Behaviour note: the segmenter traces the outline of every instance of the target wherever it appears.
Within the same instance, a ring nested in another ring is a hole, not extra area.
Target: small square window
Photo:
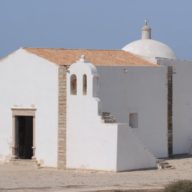
[[[138,128],[138,113],[130,113],[129,116],[129,126],[132,128]]]

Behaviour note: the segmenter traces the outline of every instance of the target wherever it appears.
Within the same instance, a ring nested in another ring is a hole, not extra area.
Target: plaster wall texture
[[[98,96],[102,102],[102,106],[100,110],[103,112],[109,112],[118,120],[116,121],[129,124],[129,113],[138,113],[138,128],[133,128],[133,131],[146,147],[157,157],[167,157],[167,100],[167,96],[166,67],[155,67],[115,67],[111,68],[103,67],[98,67],[99,81],[99,87]]]
[[[67,134],[67,168],[93,169],[114,171],[116,170],[117,142],[117,124],[106,124],[102,123],[101,118],[97,113],[97,100],[94,100],[94,98],[82,98],[81,96],[77,96],[79,98],[74,98],[75,96],[72,96],[72,98],[68,98],[69,103],[68,104],[68,108],[67,115],[68,113]]]
[[[156,163],[156,159],[153,155],[143,144],[138,138],[130,127],[126,124],[119,124],[118,127],[118,140],[117,147],[118,145],[117,152],[117,171],[134,170],[139,169],[143,169],[154,168],[157,166]]]
[[[12,131],[12,113],[11,108],[36,108],[35,121],[35,145],[36,149],[35,156],[37,160],[41,162],[43,166],[57,166],[57,144],[58,102],[58,67],[54,64],[47,61],[41,58],[29,53],[22,49],[18,50],[2,60],[1,59],[0,68],[0,90],[1,94],[0,105],[0,127],[1,131],[0,138],[0,156],[1,160],[10,158],[12,154],[11,149],[12,144],[13,146]]]
[[[191,153],[192,151],[192,97],[192,89],[190,85],[190,82],[192,82],[192,62],[188,61],[181,60],[159,59],[158,58],[158,62],[160,65],[171,66],[173,67],[172,83],[173,89],[172,108],[173,114],[172,118],[173,138],[173,154],[178,154]]]
[[[98,80],[101,76],[98,76],[96,68],[92,64],[86,63],[76,63],[69,68],[69,72],[67,76],[67,96],[68,100],[67,113],[67,168],[92,169],[114,171],[120,171],[134,169],[147,168],[156,167],[156,162],[155,157],[138,142],[130,128],[126,125],[114,123],[104,123],[99,115],[101,111],[102,100],[97,97],[98,91]],[[70,95],[70,75],[75,74],[77,78],[77,95]],[[82,95],[83,79],[83,75],[86,74],[88,80],[87,95]]]

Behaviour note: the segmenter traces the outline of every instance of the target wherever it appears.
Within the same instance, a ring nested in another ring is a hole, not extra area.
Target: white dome
[[[151,39],[151,29],[148,24],[146,20],[145,23],[145,24],[142,29],[142,37],[140,40],[134,41],[128,44],[122,48],[122,50],[127,51],[134,54],[141,56],[149,60],[154,60],[158,57],[163,58],[176,59],[175,53],[174,53],[170,47],[165,44],[158,41],[154,40]]]
[[[131,43],[130,43],[124,47],[123,46],[122,50],[130,52],[134,54],[139,55],[143,57],[150,58],[148,59],[152,58],[152,59],[157,57],[166,58],[175,59],[176,57],[174,53],[170,47],[165,44],[155,40],[149,39],[143,39],[135,41]]]

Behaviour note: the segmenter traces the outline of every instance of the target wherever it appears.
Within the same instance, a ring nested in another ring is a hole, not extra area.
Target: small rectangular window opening
[[[129,116],[129,126],[132,128],[138,128],[138,113],[130,113]]]
[[[87,75],[84,74],[83,77],[83,95],[87,95]]]

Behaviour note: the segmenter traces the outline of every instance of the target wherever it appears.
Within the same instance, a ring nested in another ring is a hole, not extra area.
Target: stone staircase
[[[113,117],[115,116],[113,116],[108,112],[102,112],[102,116],[101,116],[104,123],[116,123],[116,119]]]
[[[165,160],[161,159],[158,159],[157,161],[157,165],[158,169],[174,169],[174,167]]]

